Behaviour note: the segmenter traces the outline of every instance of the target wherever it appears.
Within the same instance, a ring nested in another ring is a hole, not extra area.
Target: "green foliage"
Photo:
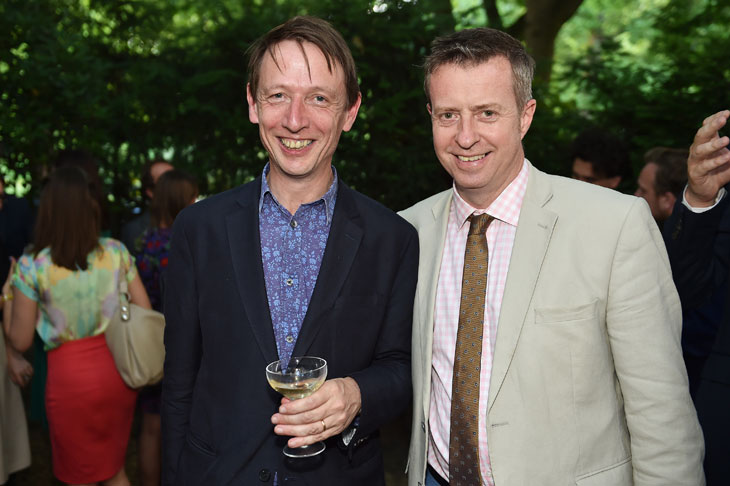
[[[259,142],[257,127],[249,122],[245,98],[246,60],[244,53],[251,42],[272,27],[297,14],[315,14],[331,21],[347,38],[360,69],[363,106],[354,130],[343,137],[335,164],[346,182],[394,207],[403,207],[428,194],[441,173],[428,142],[429,132],[418,64],[434,36],[454,28],[451,15],[439,14],[435,0],[351,1],[322,0],[306,4],[294,1],[137,0],[133,1],[9,0],[0,6],[0,29],[9,34],[0,39],[0,161],[8,175],[32,180],[36,188],[60,149],[84,148],[97,156],[116,222],[142,200],[139,188],[140,168],[151,157],[165,157],[198,176],[202,192],[210,195],[249,180],[260,172],[266,156]]]
[[[20,192],[38,188],[56,153],[63,148],[84,148],[96,154],[110,200],[114,226],[141,202],[139,175],[143,163],[153,157],[164,157],[197,176],[204,194],[213,194],[249,180],[259,174],[266,158],[255,126],[249,122],[245,95],[247,47],[256,37],[295,14],[310,14],[326,18],[338,28],[351,46],[359,71],[363,102],[355,128],[343,136],[334,162],[346,183],[398,210],[450,185],[433,152],[419,66],[434,36],[484,21],[483,1],[457,0],[453,17],[450,0],[320,0],[305,2],[293,0],[6,0],[0,4],[0,146],[0,169]],[[730,22],[730,7],[719,0],[642,0],[616,3],[605,0],[587,0],[558,38],[556,68],[550,86],[535,86],[539,111],[525,142],[527,155],[539,166],[553,172],[565,172],[568,145],[577,132],[590,122],[623,134],[633,148],[637,164],[643,151],[653,145],[687,146],[704,116],[730,105],[727,26]],[[498,1],[506,26],[524,13],[525,1]]]
[[[572,53],[564,54],[550,87],[548,106],[562,129],[575,133],[587,124],[603,127],[621,136],[629,143],[636,173],[643,164],[643,153],[649,148],[660,145],[687,149],[704,118],[717,111],[730,107],[730,66],[725,53],[730,52],[730,34],[726,27],[730,21],[730,6],[726,2],[711,0],[694,1],[672,0],[660,2],[644,2],[639,15],[625,18],[626,23],[619,25],[615,17],[605,14],[602,18],[590,17],[584,35],[589,41],[582,45],[574,44]],[[546,164],[557,171],[568,167],[569,161],[547,156]],[[578,23],[586,19],[579,16],[573,20]],[[647,3],[654,4],[654,8],[647,8]]]

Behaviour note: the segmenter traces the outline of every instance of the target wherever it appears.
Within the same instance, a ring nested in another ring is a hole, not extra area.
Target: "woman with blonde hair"
[[[129,252],[118,240],[100,237],[100,208],[90,191],[87,177],[81,169],[71,166],[55,169],[42,193],[32,252],[20,258],[13,278],[14,300],[4,304],[12,304],[8,338],[15,350],[24,351],[32,344],[34,333],[38,333],[48,351],[48,371],[45,400],[50,432],[54,475],[66,484],[122,486],[129,485],[124,466],[137,392],[127,387],[118,372],[105,340],[104,333],[119,303],[119,281],[126,278],[132,302],[149,309],[150,303]]]

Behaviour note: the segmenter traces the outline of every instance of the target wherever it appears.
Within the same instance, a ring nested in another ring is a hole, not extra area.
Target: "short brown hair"
[[[644,156],[644,160],[646,164],[653,163],[657,165],[657,169],[655,177],[654,188],[656,194],[663,194],[669,192],[680,198],[683,190],[687,182],[687,162],[689,155],[689,151],[685,149],[677,149],[665,147],[654,147],[646,152]]]
[[[616,135],[601,127],[590,127],[579,133],[573,141],[569,160],[571,166],[577,157],[590,164],[594,174],[598,178],[607,178],[620,177],[623,181],[631,177],[632,168],[631,167],[630,152],[625,142]]]
[[[504,57],[509,61],[512,68],[513,86],[516,102],[520,109],[532,98],[532,91],[531,87],[535,68],[535,63],[518,40],[501,31],[488,28],[474,28],[453,33],[449,35],[436,38],[432,43],[431,52],[425,59],[424,68],[425,73],[424,86],[427,99],[430,104],[430,77],[439,67],[449,64],[460,66],[473,66],[484,63],[496,57]]]
[[[354,60],[350,50],[342,36],[326,21],[312,16],[297,16],[271,30],[254,42],[246,52],[249,56],[248,71],[248,78],[252,95],[256,96],[259,82],[260,70],[265,55],[269,54],[278,67],[274,51],[276,45],[287,40],[292,40],[298,43],[304,55],[303,43],[308,42],[315,45],[322,52],[326,59],[331,74],[335,64],[339,65],[344,73],[348,107],[352,107],[358,99],[359,88]]]
[[[101,215],[99,205],[90,190],[87,175],[80,167],[70,165],[54,170],[42,192],[36,225],[33,252],[36,257],[43,248],[50,248],[52,263],[73,271],[78,269],[87,270],[87,256],[96,248],[102,249],[99,242]]]
[[[183,171],[178,169],[172,169],[162,174],[157,181],[150,209],[151,211],[152,222],[155,227],[165,226],[170,227],[174,221],[179,212],[190,204],[198,195],[198,187],[197,182],[194,177]]]
[[[154,193],[155,184],[155,180],[153,179],[152,170],[155,165],[160,164],[173,165],[165,159],[158,158],[149,161],[144,164],[142,168],[141,185],[141,189],[143,198],[148,199],[147,191],[149,190]]]

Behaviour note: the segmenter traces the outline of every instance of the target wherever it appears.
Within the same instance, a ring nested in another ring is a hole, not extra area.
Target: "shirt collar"
[[[316,200],[308,203],[302,206],[307,206],[315,204],[320,201],[324,201],[327,218],[327,224],[331,223],[334,211],[338,187],[338,177],[337,172],[334,166],[331,166],[333,174],[333,182],[323,196]],[[284,209],[271,191],[267,180],[267,176],[270,170],[270,163],[267,162],[263,170],[261,180],[261,193],[259,201],[259,213],[261,213],[265,199],[266,194],[269,194],[272,199],[280,208]]]
[[[517,226],[520,210],[526,189],[529,172],[528,159],[524,159],[522,168],[518,174],[494,201],[485,209],[478,209],[473,207],[461,197],[454,183],[453,194],[452,202],[459,227],[465,224],[472,214],[481,214],[486,213],[497,219],[513,226]]]

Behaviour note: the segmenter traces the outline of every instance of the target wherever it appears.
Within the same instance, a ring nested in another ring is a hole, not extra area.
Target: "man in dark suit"
[[[730,111],[725,110],[708,117],[696,134],[688,161],[688,185],[684,192],[683,201],[678,202],[672,215],[665,224],[664,235],[675,281],[684,309],[691,309],[703,304],[722,288],[726,296],[724,316],[720,320],[714,345],[703,369],[695,400],[706,443],[705,470],[708,485],[726,485],[730,477],[730,463],[726,454],[730,446],[730,340],[730,296],[728,292],[728,276],[730,272],[730,199],[727,194],[730,177],[730,154],[728,137],[720,136],[719,131],[728,121]]]
[[[250,48],[248,99],[250,120],[257,125],[270,159],[259,179],[184,209],[175,222],[165,288],[166,352],[162,413],[164,485],[384,485],[384,475],[378,428],[405,410],[411,397],[410,354],[411,324],[419,252],[415,230],[394,213],[344,185],[331,163],[341,133],[353,127],[361,100],[353,59],[341,35],[324,21],[309,17],[296,17],[267,33]],[[311,396],[294,401],[285,400],[266,383],[265,366],[276,360],[305,355],[322,357],[328,361],[328,380]],[[282,453],[283,446],[298,447],[324,440],[327,450],[311,459],[287,459]]]

